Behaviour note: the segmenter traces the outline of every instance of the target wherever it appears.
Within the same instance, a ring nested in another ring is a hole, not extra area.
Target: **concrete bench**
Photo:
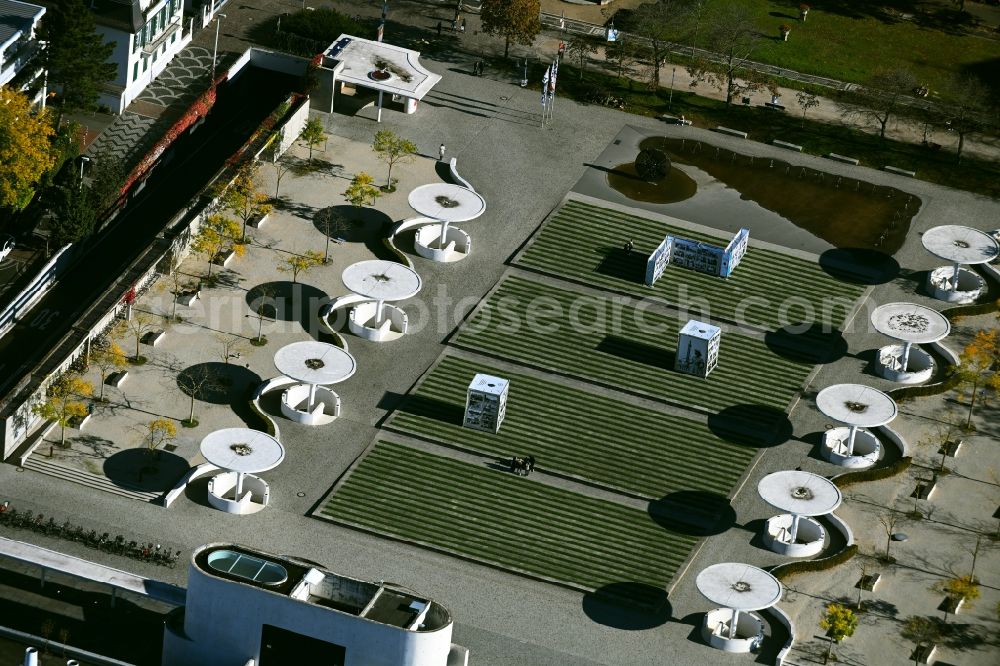
[[[672,124],[684,126],[688,126],[692,125],[692,121],[684,119],[670,115],[664,114],[658,118],[668,124]]]
[[[825,156],[829,159],[831,159],[856,166],[860,163],[858,159],[845,156],[834,153],[830,153]]]
[[[887,165],[882,168],[886,171],[900,175],[911,177],[916,177],[916,173],[917,172]]]
[[[262,215],[255,215],[248,220],[247,225],[254,228],[262,228],[269,217],[269,214],[264,214]]]
[[[175,299],[177,303],[186,307],[192,306],[198,296],[198,291],[186,291],[177,295]]]
[[[748,135],[747,132],[742,131],[721,126],[714,127],[714,131],[746,139]]]
[[[776,146],[799,152],[802,152],[802,146],[788,142],[776,139],[773,139],[771,143]]]
[[[213,264],[225,267],[229,262],[235,255],[235,250],[229,249],[215,255],[212,262]]]
[[[127,370],[122,370],[110,374],[105,380],[105,384],[119,389],[127,379],[129,374]]]
[[[150,331],[141,337],[141,342],[149,346],[156,347],[165,336],[165,331],[161,329]]]
[[[771,109],[785,111],[786,107],[782,104],[769,102],[765,102],[763,105],[766,107]]]

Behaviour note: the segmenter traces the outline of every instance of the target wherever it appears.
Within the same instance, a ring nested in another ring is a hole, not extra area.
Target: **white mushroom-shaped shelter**
[[[829,461],[845,467],[862,468],[871,466],[878,460],[882,446],[876,436],[864,429],[884,425],[892,421],[898,413],[897,405],[889,395],[871,387],[858,384],[838,384],[827,387],[817,394],[816,403],[818,410],[829,418],[849,426],[831,428],[825,431],[822,444],[822,454]]]
[[[308,425],[321,425],[331,422],[341,414],[341,398],[327,386],[341,382],[352,376],[356,370],[356,361],[348,352],[331,344],[315,341],[303,341],[285,345],[274,354],[274,363],[279,372],[296,382],[284,388],[281,398],[281,410],[283,415],[294,421]]]
[[[207,462],[227,471],[213,477],[208,483],[208,501],[215,508],[232,514],[250,514],[262,510],[269,502],[269,484],[254,474],[272,469],[281,463],[285,454],[284,448],[278,440],[263,432],[248,428],[225,428],[210,433],[203,438],[200,447],[201,454]]]
[[[447,183],[432,183],[416,187],[408,196],[409,205],[423,218],[424,225],[417,229],[414,242],[416,252],[423,257],[439,262],[455,262],[471,254],[471,238],[465,231],[449,225],[476,219],[485,212],[486,205],[483,197],[473,190],[459,185]],[[411,223],[422,222],[419,217]],[[396,233],[402,230],[401,226]]]
[[[412,297],[421,290],[422,282],[420,276],[412,269],[400,263],[384,260],[366,260],[348,266],[342,273],[342,281],[354,297],[353,301],[359,303],[350,310],[348,323],[351,332],[365,339],[378,342],[393,340],[403,336],[408,328],[408,318],[404,310],[398,306],[388,305],[386,301],[401,301]],[[336,301],[343,301],[345,296]]]
[[[834,483],[823,477],[809,472],[795,470],[775,472],[764,477],[758,484],[758,492],[763,501],[786,513],[767,519],[763,540],[775,552],[794,557],[804,557],[816,555],[824,546],[826,534],[822,525],[811,517],[829,514],[839,506],[842,500],[841,492]]]
[[[917,345],[935,343],[950,334],[950,321],[937,310],[917,304],[900,302],[887,304],[877,307],[871,314],[871,323],[876,330],[903,343],[884,346],[878,350],[876,361],[876,372],[883,378],[906,384],[920,383],[928,380],[933,375],[935,364],[932,356]]]
[[[944,225],[928,229],[922,236],[922,243],[925,249],[933,255],[952,264],[934,269],[928,273],[927,288],[931,295],[940,300],[955,303],[971,303],[977,300],[987,289],[985,281],[974,271],[962,268],[963,264],[971,265],[988,263],[1000,256],[1000,243],[986,232],[969,227],[957,225]]]
[[[719,563],[703,569],[696,578],[696,585],[700,593],[710,601],[721,606],[706,613],[702,628],[702,637],[711,646],[727,652],[746,653],[759,647],[764,635],[764,625],[762,619],[750,612],[771,607],[780,599],[782,592],[781,582],[764,570],[742,563]]]

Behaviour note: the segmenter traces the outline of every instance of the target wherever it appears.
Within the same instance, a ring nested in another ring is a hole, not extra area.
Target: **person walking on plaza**
[[[446,150],[445,144],[441,143],[439,150],[439,160],[443,162],[444,158]]]
[[[441,36],[442,28],[442,22],[438,20],[437,27],[437,36],[439,37]]]

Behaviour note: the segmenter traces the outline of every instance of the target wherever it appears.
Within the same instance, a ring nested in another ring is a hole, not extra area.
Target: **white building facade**
[[[106,85],[99,102],[115,113],[121,113],[167,66],[177,53],[191,41],[192,35],[191,23],[184,31],[184,0],[93,0],[90,7],[94,13],[98,32],[104,41],[115,44],[111,59],[117,66],[116,78]]]
[[[35,65],[35,58],[39,50],[39,43],[36,39],[36,32],[39,23],[46,11],[45,7],[15,0],[0,0],[0,87],[13,85],[19,90],[25,90],[42,72],[41,68]],[[44,98],[45,89],[40,89],[33,102],[37,103]]]
[[[164,624],[163,666],[283,666],[290,664],[322,664],[326,666],[468,666],[468,650],[451,643],[453,623],[449,612],[440,604],[400,586],[385,582],[365,582],[321,569],[317,565],[287,556],[279,556],[237,545],[216,543],[199,547],[191,557],[185,606]]]

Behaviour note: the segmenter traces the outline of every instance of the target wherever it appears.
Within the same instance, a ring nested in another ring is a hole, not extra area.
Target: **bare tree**
[[[277,200],[279,197],[280,184],[282,179],[287,173],[293,169],[293,163],[287,158],[289,157],[283,155],[273,162],[273,166],[275,171],[275,199]]]
[[[597,52],[597,43],[588,35],[579,35],[570,40],[566,48],[567,58],[574,58],[578,60],[578,68],[579,80],[582,81],[589,57]]]
[[[267,284],[255,287],[253,291],[257,294],[250,307],[255,316],[258,318],[258,336],[250,342],[256,346],[261,346],[267,342],[262,333],[262,327],[267,307],[276,312],[275,289]]]
[[[747,67],[755,50],[761,42],[762,36],[756,26],[751,11],[745,4],[736,1],[732,1],[718,7],[709,18],[710,22],[708,37],[710,48],[721,56],[721,62],[715,62],[702,59],[692,64],[689,69],[695,80],[706,80],[717,87],[726,91],[726,103],[731,104],[734,97],[741,93],[759,89],[762,83],[752,69]]]
[[[126,327],[132,337],[133,335],[135,342],[135,354],[132,360],[138,363],[144,362],[144,358],[140,353],[140,345],[143,336],[152,330],[154,325],[152,317],[146,313],[133,310],[131,318],[126,321]]]
[[[344,233],[349,227],[349,221],[347,217],[330,209],[326,209],[317,216],[317,223],[325,238],[325,247],[323,259],[324,264],[329,263],[329,255],[330,243],[335,234]]]
[[[887,509],[879,514],[877,518],[885,533],[887,538],[885,554],[883,559],[887,562],[891,563],[895,561],[890,555],[890,548],[893,536],[896,533],[897,527],[902,526],[906,521],[905,515],[897,511],[891,509]]]
[[[180,372],[177,380],[178,384],[190,398],[190,410],[188,419],[181,423],[189,428],[198,425],[195,416],[195,399],[201,399],[211,392],[223,388],[219,377],[207,365],[198,365]]]
[[[687,0],[659,0],[661,1],[642,4],[634,10],[629,22],[634,33],[648,40],[650,61],[652,68],[651,83],[654,89],[660,87],[660,74],[662,66],[670,60],[670,54],[677,44],[687,39],[690,35],[698,3],[692,3]],[[615,51],[621,57],[625,57],[624,46],[619,45]],[[619,63],[619,77],[623,67]]]
[[[857,586],[858,590],[858,596],[856,606],[858,612],[863,612],[863,593],[865,590],[865,585],[869,577],[876,573],[877,563],[876,559],[871,555],[858,552],[853,559],[854,564],[859,572],[861,577]]]
[[[913,93],[917,86],[917,80],[911,72],[902,68],[883,68],[876,71],[862,86],[846,95],[840,106],[846,116],[872,120],[880,126],[880,138],[885,138],[886,127],[891,119],[901,112],[913,108],[906,103],[915,99]]]
[[[956,160],[961,163],[965,140],[969,135],[980,133],[997,124],[997,105],[992,103],[990,91],[981,79],[972,75],[954,75],[947,84],[950,95],[953,101],[941,108],[939,112],[945,125],[959,136]]]
[[[216,336],[221,346],[221,358],[225,364],[229,364],[230,358],[239,358],[245,350],[245,340],[242,336],[231,334],[220,334]]]
[[[797,103],[803,112],[803,122],[809,110],[819,105],[820,103],[815,94],[803,91],[796,92],[796,99]]]

